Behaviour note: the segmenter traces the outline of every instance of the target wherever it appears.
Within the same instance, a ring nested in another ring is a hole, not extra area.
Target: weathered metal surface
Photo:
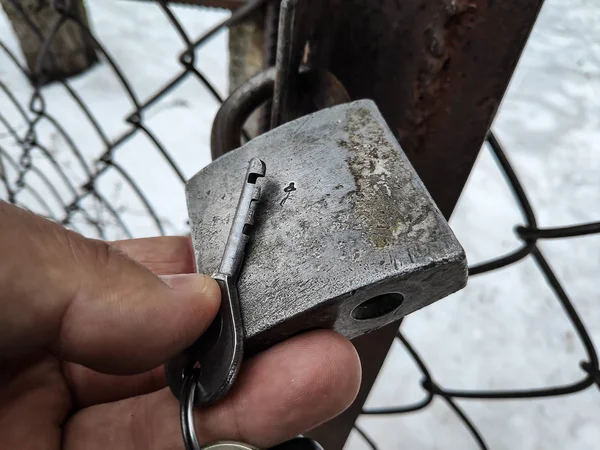
[[[255,218],[255,227],[238,284],[248,351],[252,353],[302,331],[315,328],[330,328],[352,338],[386,325],[463,287],[466,281],[466,262],[463,250],[412,168],[373,102],[360,101],[327,109],[284,125],[219,158],[191,179],[187,187],[190,222],[198,271],[209,274],[215,271],[222,253],[240,189],[239,176],[252,156],[262,159],[268,168]],[[375,303],[362,303],[382,295]]]
[[[296,109],[295,104],[298,99],[297,76],[303,56],[305,40],[302,36],[310,31],[314,23],[311,16],[319,9],[322,2],[310,5],[306,0],[282,0],[279,19],[276,58],[276,73],[272,105],[270,129],[274,128],[294,118],[293,114]]]
[[[337,76],[354,99],[369,98],[374,100],[438,205],[448,217],[458,197],[504,93],[519,56],[543,1],[441,0],[433,1],[347,0],[336,13],[340,24],[336,32],[330,33],[328,38],[334,42],[327,46],[328,51],[314,56],[313,64],[328,69]]]
[[[408,1],[386,0],[345,0],[335,14],[340,25],[321,34],[321,46],[311,53],[310,65],[331,70],[345,86],[353,99],[369,98],[375,101],[422,180],[446,218],[451,214],[499,105],[543,1],[495,0],[414,0]],[[390,326],[354,341],[363,362],[363,383],[357,400],[347,411],[330,423],[310,433],[328,450],[341,449],[359,413],[394,337],[396,325]]]
[[[272,105],[271,129],[305,114],[299,106],[304,94],[298,80],[299,69],[303,61],[309,58],[308,54],[311,50],[311,43],[315,46],[317,42],[326,42],[320,38],[322,33],[333,28],[336,16],[335,11],[339,10],[340,0],[324,0],[317,2],[312,2],[308,0],[282,0],[279,19],[276,60],[277,73]]]

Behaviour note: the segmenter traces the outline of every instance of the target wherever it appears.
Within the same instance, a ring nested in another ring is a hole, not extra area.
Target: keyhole
[[[284,188],[284,192],[287,194],[282,200],[280,203],[280,206],[283,206],[290,196],[291,193],[297,190],[297,189],[294,182],[290,182],[290,184],[286,187]]]

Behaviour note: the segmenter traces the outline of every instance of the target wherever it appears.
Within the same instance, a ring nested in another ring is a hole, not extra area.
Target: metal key
[[[181,355],[169,362],[166,366],[167,380],[172,391],[182,401],[182,405],[187,402],[191,408],[195,406],[206,406],[219,400],[228,392],[236,377],[243,358],[244,330],[236,283],[245,253],[245,247],[249,237],[248,233],[253,224],[256,204],[260,195],[260,187],[256,185],[257,179],[265,176],[266,168],[264,162],[257,158],[252,158],[247,169],[241,193],[219,268],[213,276],[221,290],[221,304],[219,313],[203,336]],[[182,391],[185,386],[187,392]]]

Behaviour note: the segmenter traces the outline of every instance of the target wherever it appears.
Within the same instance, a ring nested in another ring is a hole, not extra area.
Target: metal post
[[[329,69],[340,79],[353,99],[366,98],[374,99],[442,212],[449,218],[464,186],[491,123],[544,0],[521,1],[517,0],[438,0],[434,1],[360,0],[346,0],[333,13],[338,15],[340,26],[335,33],[325,33],[319,37],[333,40],[327,43],[320,42],[320,47],[329,51],[313,55],[312,65]],[[398,325],[394,324],[355,340],[363,367],[363,382],[357,400],[344,414],[309,433],[329,450],[342,448],[364,404],[392,342]]]

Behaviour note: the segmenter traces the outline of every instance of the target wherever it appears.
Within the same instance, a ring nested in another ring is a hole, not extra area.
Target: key
[[[258,179],[265,176],[266,167],[263,161],[257,158],[252,158],[249,163],[236,209],[219,268],[213,276],[221,290],[221,304],[219,313],[203,336],[179,357],[169,362],[166,367],[167,380],[174,394],[184,402],[184,397],[190,393],[182,393],[182,387],[192,388],[193,398],[187,399],[191,406],[205,406],[213,403],[220,399],[228,392],[238,373],[243,357],[244,331],[237,287],[237,280],[245,255],[245,249],[254,220],[256,205],[260,195],[260,187],[256,184]],[[190,384],[193,377],[193,387]]]

